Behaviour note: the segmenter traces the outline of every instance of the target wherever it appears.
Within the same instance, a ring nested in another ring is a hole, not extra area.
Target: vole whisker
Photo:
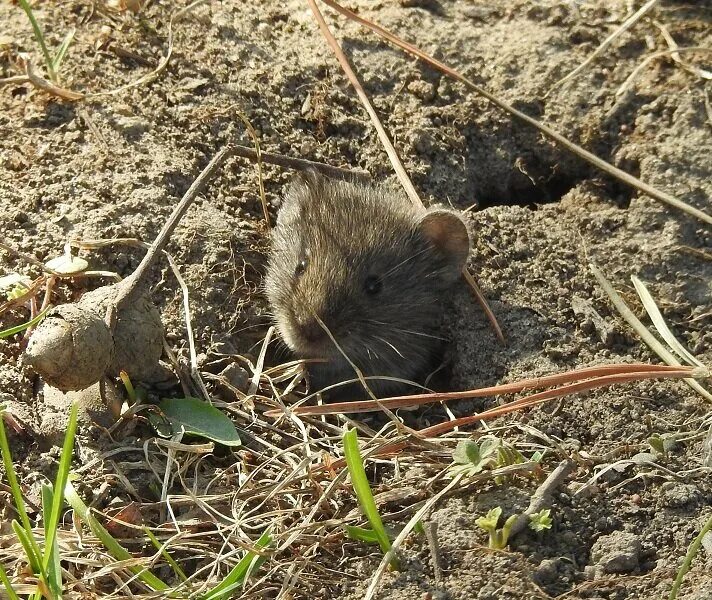
[[[405,356],[392,344],[383,338],[379,336],[375,336],[374,335],[375,339],[379,340],[394,350],[401,358],[405,359]]]
[[[410,261],[422,254],[423,254],[430,249],[426,247],[408,257],[381,275],[381,279],[383,279]]]

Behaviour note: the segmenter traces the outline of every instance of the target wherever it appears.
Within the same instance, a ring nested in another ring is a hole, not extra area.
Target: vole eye
[[[308,265],[308,261],[305,257],[298,262],[298,263],[295,269],[295,274],[297,277],[301,276],[305,272]]]
[[[369,295],[376,295],[381,291],[382,287],[382,281],[380,277],[374,275],[370,275],[365,279],[364,284],[364,288],[365,292]]]

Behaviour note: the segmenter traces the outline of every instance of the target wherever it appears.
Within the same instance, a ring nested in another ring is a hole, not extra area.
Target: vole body
[[[386,376],[415,381],[430,367],[440,345],[438,334],[444,297],[458,278],[470,252],[470,239],[467,227],[456,212],[444,209],[418,209],[402,194],[386,186],[338,181],[311,172],[297,176],[287,188],[274,230],[266,280],[266,291],[279,332],[290,349],[300,358],[322,358],[328,361],[308,367],[316,389],[356,377],[355,371],[324,329],[326,327],[342,350],[365,376]],[[369,386],[376,394],[393,393],[401,386],[393,382],[369,380]]]

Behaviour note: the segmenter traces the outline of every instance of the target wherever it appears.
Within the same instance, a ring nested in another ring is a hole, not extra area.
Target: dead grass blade
[[[588,56],[584,62],[554,84],[545,95],[546,96],[566,82],[574,78],[593,62],[599,56],[617,39],[634,25],[656,6],[659,0],[650,0],[620,25],[620,27],[607,37],[598,47],[595,51]]]
[[[626,304],[610,283],[596,266],[590,263],[589,268],[598,282],[609,297],[615,307],[623,318],[638,334],[641,338],[663,361],[672,366],[679,366],[680,362],[675,357],[645,326],[633,313]],[[693,389],[706,399],[711,401],[709,392],[693,379],[688,378],[684,381]]]
[[[691,46],[689,47],[677,47],[674,49],[669,49],[656,52],[648,56],[635,68],[621,85],[616,92],[616,96],[620,96],[628,90],[631,86],[633,81],[640,73],[644,69],[655,59],[665,56],[678,55],[682,52],[712,52],[712,48],[696,46]]]
[[[372,400],[330,403],[326,405],[308,406],[301,406],[291,409],[290,413],[300,416],[311,416],[349,413],[347,414],[379,411],[381,405],[391,409],[396,409],[452,400],[477,398],[521,392],[522,391],[580,382],[576,385],[588,385],[605,380],[601,385],[611,385],[607,382],[609,377],[627,378],[626,381],[671,377],[675,378],[689,377],[697,373],[698,369],[692,367],[643,364],[618,364],[589,367],[537,378],[531,378],[512,383],[464,391],[409,395],[381,399],[376,402]],[[275,409],[264,412],[265,416],[272,417],[280,416],[282,411]],[[546,394],[554,394],[565,388],[561,387],[541,393]],[[593,385],[589,387],[577,387],[571,391],[581,391],[599,386]],[[533,396],[505,405],[508,407],[535,397]],[[542,401],[565,394],[560,393],[544,397]],[[495,410],[506,409],[498,406]]]
[[[707,80],[712,80],[712,72],[690,64],[685,61],[680,57],[679,52],[680,49],[676,42],[664,24],[660,23],[657,21],[653,21],[653,24],[659,29],[670,49],[672,59],[681,67],[699,78]]]
[[[501,109],[520,120],[534,127],[544,135],[585,161],[611,176],[657,200],[684,212],[711,225],[712,225],[712,216],[648,184],[612,165],[569,140],[553,129],[509,105],[473,82],[457,71],[427,54],[415,46],[402,40],[389,31],[345,8],[333,0],[321,0],[326,4],[338,12],[369,29],[381,37],[465,85],[466,87],[484,97]]]

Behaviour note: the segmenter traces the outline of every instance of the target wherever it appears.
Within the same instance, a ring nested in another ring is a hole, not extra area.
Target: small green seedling
[[[355,539],[369,543],[377,542],[385,555],[391,548],[391,542],[384,527],[367,478],[362,457],[359,450],[357,433],[354,428],[345,432],[343,436],[344,452],[352,484],[362,511],[371,525],[371,529],[352,527],[346,528],[348,534]],[[395,570],[399,568],[398,560],[394,558],[389,565],[391,569]]]
[[[33,29],[35,37],[42,52],[49,79],[56,84],[60,83],[58,74],[59,70],[74,36],[75,31],[73,28],[66,36],[55,52],[51,54],[47,46],[43,32],[36,19],[28,0],[19,0],[19,4],[27,16]]]
[[[507,546],[509,535],[512,527],[517,518],[517,515],[511,515],[505,522],[502,528],[496,528],[502,513],[502,509],[498,506],[490,510],[485,517],[479,517],[475,522],[478,526],[488,532],[489,536],[489,542],[488,544],[491,549],[502,550]]]
[[[648,444],[655,453],[666,459],[670,451],[674,448],[677,443],[676,435],[672,434],[662,434],[654,433],[647,438]]]
[[[536,532],[540,532],[551,529],[553,521],[550,515],[552,511],[549,509],[544,509],[536,513],[529,515],[529,528]]]
[[[528,462],[521,452],[510,444],[499,438],[492,436],[485,436],[480,439],[480,444],[472,440],[464,440],[459,442],[453,453],[454,464],[452,468],[455,473],[463,472],[468,476],[472,476],[484,471]],[[528,460],[539,463],[543,456],[542,452],[537,452]],[[507,477],[501,475],[495,477],[495,482],[499,484],[503,483]]]

